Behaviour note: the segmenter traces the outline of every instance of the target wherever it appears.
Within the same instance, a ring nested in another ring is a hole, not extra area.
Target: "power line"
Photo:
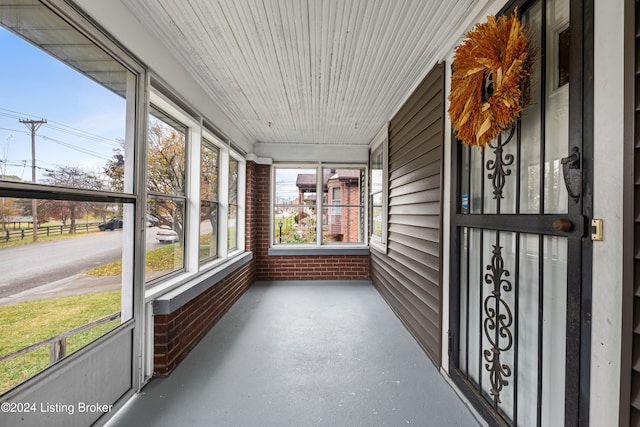
[[[36,163],[35,142],[35,138],[37,130],[39,129],[41,125],[48,122],[44,119],[37,120],[29,119],[19,119],[19,122],[25,124],[31,133],[32,164],[32,181],[35,185],[36,181]],[[37,241],[37,226],[37,199],[32,199],[33,241]]]
[[[105,160],[111,160],[111,158],[103,155],[100,153],[66,142],[50,137],[46,135],[38,134],[37,136],[45,140],[53,142],[79,152],[86,154]],[[4,130],[13,132],[29,134],[29,132],[21,130],[0,127],[0,130]]]
[[[67,133],[79,137],[103,143],[112,146],[120,144],[119,140],[108,138],[79,129],[56,121],[51,120],[46,123],[45,127],[61,132]],[[18,119],[26,116],[35,118],[35,116],[0,107],[0,116],[3,116]]]

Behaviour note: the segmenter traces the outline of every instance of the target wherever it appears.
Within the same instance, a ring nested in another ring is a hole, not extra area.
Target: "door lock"
[[[594,241],[603,241],[603,220],[601,219],[592,219],[591,224],[591,239]]]
[[[563,177],[568,194],[575,202],[579,202],[582,183],[581,158],[578,147],[573,147],[572,153],[567,157],[561,159],[561,161],[563,172]]]

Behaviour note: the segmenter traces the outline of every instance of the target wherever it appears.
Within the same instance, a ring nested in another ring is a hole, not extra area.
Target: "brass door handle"
[[[569,232],[572,230],[573,226],[572,222],[570,220],[562,218],[563,219],[555,219],[552,223],[552,228],[554,231],[561,232]]]

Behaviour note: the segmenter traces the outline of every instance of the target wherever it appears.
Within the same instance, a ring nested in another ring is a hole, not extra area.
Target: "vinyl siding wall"
[[[442,309],[442,276],[441,272],[442,256],[441,236],[442,222],[442,170],[445,110],[444,103],[444,64],[439,64],[431,71],[390,122],[389,127],[389,192],[388,249],[386,254],[371,249],[371,277],[374,284],[435,364],[439,366],[441,361]]]

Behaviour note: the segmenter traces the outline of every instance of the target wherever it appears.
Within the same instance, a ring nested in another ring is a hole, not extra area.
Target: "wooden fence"
[[[26,347],[6,355],[0,357],[0,363],[10,360],[14,358],[28,353],[48,345],[50,348],[50,365],[54,364],[66,356],[67,338],[74,335],[105,323],[116,319],[120,317],[121,312],[117,312],[101,318],[89,323],[75,328]]]
[[[30,239],[33,235],[33,228],[19,229],[11,229],[7,228],[0,231],[0,244],[12,240],[24,240],[25,238]],[[38,227],[38,236],[46,236],[61,235],[70,231],[70,225],[52,225],[50,226],[46,226]],[[86,233],[99,231],[98,225],[101,224],[98,222],[85,222],[81,223],[76,223],[76,233]]]

